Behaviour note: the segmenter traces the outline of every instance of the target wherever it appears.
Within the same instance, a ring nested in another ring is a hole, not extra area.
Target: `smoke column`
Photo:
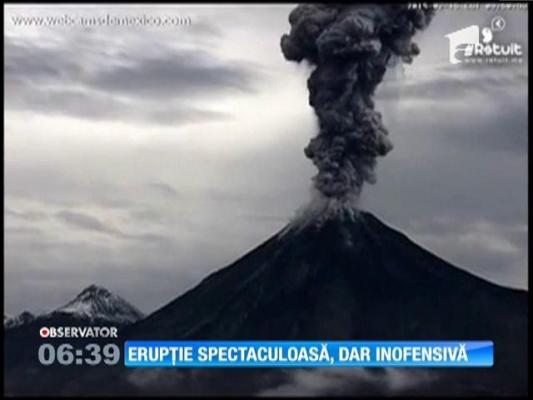
[[[373,94],[377,86],[382,80],[387,67],[398,60],[408,63],[420,52],[417,45],[411,41],[415,33],[428,25],[433,15],[433,9],[408,9],[406,5],[328,5],[306,4],[295,8],[289,15],[291,30],[281,38],[281,48],[286,60],[300,62],[305,59],[315,67],[308,80],[309,102],[318,117],[319,133],[313,138],[305,149],[306,156],[311,159],[320,172],[312,179],[316,188],[327,200],[334,199],[343,203],[357,200],[364,182],[375,183],[375,171],[376,157],[386,155],[392,148],[387,131],[382,122],[381,114],[374,110]]]

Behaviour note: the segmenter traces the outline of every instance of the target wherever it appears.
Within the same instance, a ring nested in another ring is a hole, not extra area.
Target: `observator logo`
[[[503,31],[506,26],[506,22],[504,18],[500,16],[495,16],[491,22],[491,27],[483,27],[481,30],[479,25],[472,25],[465,28],[446,35],[445,36],[449,41],[449,63],[454,64],[464,63],[475,64],[487,63],[490,64],[506,64],[513,63],[517,64],[522,63],[523,50],[523,46],[517,42],[503,43],[499,43],[495,41],[495,33]]]
[[[39,334],[41,338],[118,338],[118,328],[111,326],[78,327],[76,326],[61,326],[59,327],[41,327],[39,330]]]

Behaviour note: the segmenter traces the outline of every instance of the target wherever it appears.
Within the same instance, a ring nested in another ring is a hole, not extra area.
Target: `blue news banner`
[[[125,366],[130,367],[283,367],[458,367],[493,367],[493,341],[487,341],[126,341],[125,346]]]

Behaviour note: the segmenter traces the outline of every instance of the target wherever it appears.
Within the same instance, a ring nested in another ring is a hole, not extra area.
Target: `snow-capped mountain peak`
[[[72,300],[52,312],[52,314],[66,314],[81,319],[88,319],[92,321],[100,320],[115,323],[132,323],[140,319],[144,316],[138,309],[119,296],[102,287],[93,284],[83,290]]]

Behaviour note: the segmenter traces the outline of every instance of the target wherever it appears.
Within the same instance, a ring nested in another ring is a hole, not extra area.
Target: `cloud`
[[[167,183],[163,182],[151,182],[147,184],[150,188],[165,196],[170,197],[174,197],[178,196],[178,192],[174,188],[173,186]]]
[[[506,67],[502,70],[473,68],[466,70],[457,68],[453,69],[447,65],[434,68],[432,74],[394,80],[385,81],[379,89],[375,98],[380,100],[425,101],[441,103],[445,101],[455,101],[460,98],[469,97],[477,95],[492,96],[499,98],[516,89],[527,85],[528,79],[527,69],[519,67]]]
[[[155,243],[168,241],[166,237],[162,235],[151,233],[146,233],[134,234],[125,232],[112,226],[106,224],[97,218],[89,214],[75,211],[64,210],[56,213],[56,217],[61,221],[71,226],[79,229],[101,233],[113,236],[122,239],[131,239],[141,241],[145,243],[155,242]]]
[[[436,217],[434,218],[420,218],[412,221],[407,229],[410,237],[425,248],[470,271],[489,280],[516,287],[523,287],[526,282],[518,272],[527,267],[527,229],[524,223],[496,223],[490,220],[474,219],[466,217],[462,219],[451,217]]]
[[[4,216],[9,216],[24,220],[31,221],[38,221],[46,218],[47,216],[46,214],[40,211],[26,210],[28,211],[18,211],[13,209],[7,208],[6,208],[4,212]]]
[[[45,47],[23,39],[9,36],[5,36],[4,40],[5,52],[5,64],[4,69],[7,82],[17,82],[21,84],[29,82],[37,83],[41,82],[60,81],[66,81],[71,82],[82,73],[83,69],[77,62],[75,58],[68,56],[68,53],[62,52],[60,48],[49,46]]]
[[[4,228],[4,234],[6,237],[17,236],[21,235],[22,236],[40,237],[43,233],[41,229],[34,227],[12,227],[8,226]]]
[[[63,89],[50,88],[42,89],[37,87],[21,86],[12,88],[14,94],[9,97],[8,108],[19,111],[36,111],[43,114],[56,115],[64,115],[76,118],[92,120],[120,120],[126,118],[130,121],[137,121],[149,124],[171,125],[175,126],[188,123],[215,120],[221,120],[229,118],[228,114],[219,112],[200,109],[181,104],[166,104],[159,106],[151,104],[139,104],[135,102],[124,100],[103,94],[77,89],[61,88]]]
[[[74,43],[67,37],[60,37],[48,44],[34,39],[24,39],[7,35],[5,39],[5,68],[6,108],[20,111],[28,111],[46,114],[57,114],[92,120],[131,120],[165,125],[191,123],[229,118],[228,114],[194,103],[210,101],[223,96],[254,93],[257,89],[257,83],[264,78],[257,65],[237,61],[223,60],[206,50],[170,47],[167,43],[151,43],[158,50],[147,49],[132,40],[102,42],[98,35],[87,32],[81,43]]]
[[[422,370],[416,371],[410,371],[395,369],[385,369],[372,371],[368,369],[312,369],[291,371],[288,375],[286,382],[275,387],[264,390],[257,394],[258,396],[277,397],[334,395],[361,394],[361,389],[364,393],[381,394],[397,394],[404,390],[429,383],[435,378],[427,371]]]
[[[63,220],[52,211],[46,220],[21,226],[5,226],[5,245],[6,281],[18,283],[6,287],[6,309],[16,311],[27,308],[37,312],[40,308],[51,308],[63,302],[80,289],[94,282],[116,288],[126,298],[144,311],[149,312],[169,301],[211,271],[206,269],[219,267],[220,247],[208,246],[206,240],[192,240],[179,234],[171,236],[176,230],[176,225],[165,231],[148,229],[143,221],[131,221],[127,219],[127,211],[102,209],[98,211],[107,217],[97,217],[91,213],[74,210],[61,213]],[[112,220],[114,224],[110,225],[107,220]]]
[[[495,224],[494,222],[483,220],[460,220],[453,218],[447,218],[443,219],[436,218],[423,221],[417,220],[412,222],[411,227],[416,236],[427,241],[433,241],[437,243],[441,241],[453,242],[458,246],[469,248],[477,248],[479,253],[490,253],[508,255],[519,255],[521,252],[521,236],[527,236],[527,231],[522,224],[512,225]]]
[[[83,213],[64,210],[66,211],[61,211],[56,214],[57,218],[65,223],[78,228],[86,230],[116,235],[119,232],[115,229],[109,227],[102,222],[96,218],[90,215]]]
[[[210,96],[230,92],[252,92],[254,87],[254,81],[257,77],[257,72],[245,64],[227,61],[223,63],[216,58],[204,51],[182,49],[174,51],[170,50],[161,55],[135,59],[125,58],[115,62],[113,66],[100,70],[88,77],[86,84],[90,87],[97,88],[107,92],[114,92],[134,97],[147,97],[156,99],[181,98],[188,98],[192,96]]]

